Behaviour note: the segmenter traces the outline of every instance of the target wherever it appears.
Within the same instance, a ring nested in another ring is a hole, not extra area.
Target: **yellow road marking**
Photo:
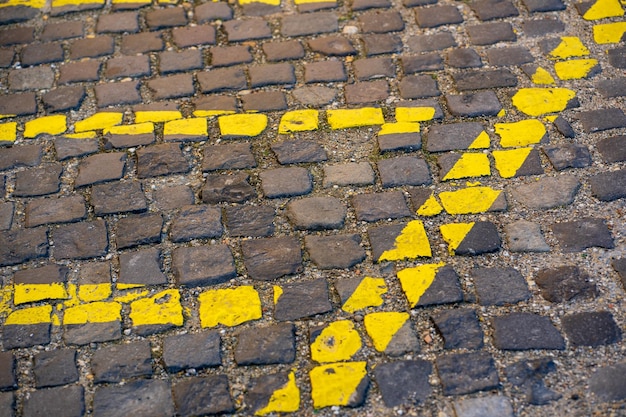
[[[258,410],[254,415],[264,415],[272,413],[289,412],[294,412],[298,410],[300,406],[300,391],[296,383],[295,374],[293,371],[288,374],[288,382],[283,386],[273,392],[266,407]]]
[[[386,251],[379,257],[378,261],[396,261],[404,259],[415,259],[419,257],[431,257],[432,253],[429,241],[422,221],[418,220],[413,220],[405,226],[399,236],[395,237],[394,248]]]
[[[242,286],[237,288],[229,289],[208,290],[198,295],[200,321],[202,327],[215,327],[221,324],[227,326],[232,327],[245,322],[262,318],[261,304],[258,292],[251,286]]]
[[[403,269],[397,272],[397,276],[401,284],[404,293],[411,308],[415,307],[421,297],[431,285],[433,282],[439,269],[446,265],[441,261],[440,263],[430,264],[426,264],[414,267]]]
[[[395,335],[409,319],[409,314],[405,312],[377,312],[375,313],[371,313],[364,316],[364,326],[369,336],[372,340],[376,349],[381,352],[385,351]]]
[[[387,293],[387,287],[383,278],[365,277],[346,301],[341,308],[346,312],[353,313],[359,310],[369,307],[376,307],[382,305],[384,301],[382,297],[383,294]]]
[[[356,390],[361,382],[367,376],[367,364],[364,360],[363,362],[350,362],[330,364],[318,366],[312,369],[309,374],[311,380],[313,407],[320,408],[331,406],[343,406],[348,405]]]
[[[323,329],[311,344],[311,358],[315,361],[321,363],[343,361],[348,360],[354,356],[362,346],[361,339],[351,320],[342,320],[331,323]]]

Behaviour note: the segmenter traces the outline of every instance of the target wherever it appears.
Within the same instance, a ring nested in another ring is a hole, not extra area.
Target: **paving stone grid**
[[[11,0],[0,5],[0,182],[4,198],[0,206],[0,346],[0,415],[122,415],[155,416],[225,414],[508,416],[521,415],[626,415],[625,345],[626,225],[626,85],[625,4],[615,0],[576,3],[559,0],[391,0],[230,2]]]

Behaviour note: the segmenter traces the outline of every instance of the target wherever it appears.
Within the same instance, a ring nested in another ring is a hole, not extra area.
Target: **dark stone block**
[[[621,97],[626,96],[626,77],[616,77],[611,79],[599,80],[595,85],[596,89],[600,94],[606,98]]]
[[[303,140],[287,140],[280,142],[275,142],[270,145],[278,160],[282,164],[309,163],[327,161],[327,156],[326,152],[322,146],[316,142]]]
[[[563,22],[558,19],[546,18],[547,19],[529,20],[522,22],[522,29],[525,35],[531,37],[542,37],[548,34],[562,32],[565,30],[565,26]]]
[[[202,51],[197,49],[190,49],[177,52],[178,51],[166,51],[159,54],[159,69],[162,74],[166,74],[187,71],[202,68],[204,64],[203,62]]]
[[[216,31],[215,27],[208,25],[200,25],[198,26],[191,26],[176,28],[172,30],[172,38],[175,44],[180,48],[201,45],[213,45],[216,41]]]
[[[586,312],[569,314],[561,318],[561,322],[564,331],[568,339],[573,346],[598,346],[616,343],[621,340],[621,331],[619,327],[615,322],[611,313],[607,311],[598,311],[594,312]]]
[[[64,54],[62,46],[60,43],[52,43],[32,44],[28,45],[23,48],[21,54],[21,63],[24,65],[37,65],[62,61]]]
[[[246,402],[249,407],[251,412],[257,413],[261,410],[267,407],[273,397],[274,392],[286,386],[289,382],[290,377],[289,373],[282,372],[280,373],[262,375],[251,380],[248,387],[246,398]]]
[[[0,392],[0,416],[5,417],[14,417],[15,415],[14,409],[15,401],[15,394],[12,392]]]
[[[304,49],[300,41],[294,40],[290,40],[288,41],[279,41],[264,43],[262,46],[263,51],[268,61],[274,62],[297,59],[304,57],[305,53]]]
[[[482,61],[480,57],[477,52],[473,49],[469,48],[457,48],[450,51],[446,54],[447,60],[447,65],[457,68],[473,68],[482,66]]]
[[[85,411],[84,390],[81,386],[72,385],[70,386],[61,387],[38,390],[31,392],[29,397],[24,400],[22,414],[25,417],[30,417],[50,415],[54,415],[72,417],[81,417]]]
[[[471,5],[472,10],[474,11],[480,20],[484,21],[520,15],[519,13],[511,1],[507,0],[475,0]]]
[[[360,246],[361,240],[359,235],[356,234],[352,235],[314,236],[305,236],[305,247],[311,259],[319,269],[345,269],[350,268],[364,260],[366,256],[365,250]]]
[[[261,87],[269,85],[293,85],[296,81],[293,65],[286,63],[280,63],[278,64],[266,64],[257,66],[253,66],[249,68],[250,79],[251,87]]]
[[[56,259],[82,259],[103,256],[107,253],[108,247],[108,236],[105,221],[101,219],[93,221],[62,225],[58,226],[53,232],[54,244],[54,255]]]
[[[402,192],[398,191],[388,191],[390,192],[357,195],[352,198],[352,203],[356,212],[356,216],[358,221],[374,222],[383,219],[389,218],[393,219],[405,217],[410,217],[412,213],[409,209],[406,201]]]
[[[7,148],[0,148],[0,170],[8,170],[16,167],[27,166],[36,166],[40,164],[43,152],[41,145],[24,145],[22,146],[14,146]]]
[[[137,158],[137,174],[139,178],[145,178],[170,174],[187,172],[190,168],[186,158],[182,152],[179,144],[173,143],[165,143],[151,146],[136,150]]]
[[[285,321],[296,320],[325,313],[332,311],[332,304],[330,303],[327,283],[325,279],[316,279],[311,281],[289,284],[281,286],[282,291],[275,301],[274,318],[278,321]]]
[[[27,44],[32,42],[35,40],[34,37],[35,28],[27,26],[25,27],[16,27],[0,31],[0,46],[8,46],[20,44]]]
[[[444,349],[480,349],[483,345],[483,334],[476,313],[473,309],[465,308],[442,311],[431,316],[437,330],[442,336],[444,340]]]
[[[223,27],[226,32],[227,36],[229,42],[247,41],[252,40],[271,38],[272,34],[271,30],[267,22],[261,18],[252,18],[250,19],[241,19],[231,20],[224,22]]]
[[[494,344],[496,348],[504,350],[521,350],[544,349],[552,349],[561,350],[565,348],[565,341],[557,329],[551,322],[550,318],[531,313],[512,313],[505,316],[495,317],[492,322],[494,329]]]
[[[221,174],[211,175],[207,175],[205,184],[202,189],[201,194],[202,202],[210,204],[216,204],[220,202],[237,203],[241,203],[256,197],[256,191],[248,182],[248,175],[244,172],[233,175]]]
[[[15,372],[16,368],[16,361],[14,356],[12,352],[0,352],[0,390],[14,389],[17,388],[17,377]]]
[[[529,299],[531,296],[526,280],[516,269],[508,267],[506,268],[474,268],[470,275],[474,283],[478,296],[478,300],[481,305],[504,305],[517,303]]]
[[[123,177],[126,165],[127,155],[125,152],[115,152],[111,153],[103,153],[89,156],[81,161],[78,168],[78,174],[75,181],[75,187],[79,187],[119,179]]]
[[[618,363],[602,367],[595,372],[589,379],[589,385],[590,391],[596,395],[600,400],[605,402],[620,401],[626,398],[626,363]]]
[[[92,187],[91,200],[96,215],[102,215],[126,212],[141,212],[147,210],[147,204],[141,184],[137,182],[118,182],[116,183],[111,183],[95,185]]]
[[[437,81],[433,77],[426,75],[409,75],[402,78],[402,80],[397,84],[400,92],[400,96],[405,99],[436,97],[442,94],[439,90]]]
[[[178,26],[183,26],[187,24],[187,17],[185,8],[173,7],[175,8],[167,8],[152,10],[149,11],[145,16],[147,26],[152,30],[157,29]]]
[[[247,240],[242,242],[242,249],[244,257],[244,263],[250,278],[257,280],[267,281],[282,277],[283,276],[296,274],[302,271],[302,256],[299,241],[294,237],[287,237],[267,238],[252,240]]]
[[[93,398],[93,411],[94,415],[109,417],[123,417],[129,415],[159,417],[169,417],[175,414],[174,405],[172,399],[171,387],[169,381],[161,380],[140,379],[140,380],[129,382],[123,385],[107,385],[97,387]]]
[[[323,33],[334,32],[338,30],[338,16],[333,12],[316,12],[318,13],[296,14],[284,16],[281,21],[281,34],[284,36],[289,37],[313,35]]]
[[[449,94],[445,95],[446,103],[450,112],[454,116],[465,117],[496,116],[502,108],[502,106],[498,99],[494,91],[483,91],[485,92],[470,93],[459,95],[453,95]]]
[[[50,112],[57,112],[69,110],[75,110],[80,107],[85,97],[85,91],[84,87],[78,86],[69,86],[65,87],[58,87],[42,95],[42,101],[46,110]]]
[[[440,380],[443,386],[443,391],[444,395],[457,395],[468,394],[479,391],[485,391],[498,388],[499,384],[498,374],[492,357],[488,353],[480,352],[472,353],[451,354],[437,357],[436,364]]]
[[[578,267],[574,266],[562,266],[556,268],[544,269],[538,272],[535,281],[540,290],[542,296],[547,300],[553,302],[565,302],[577,297],[587,297],[592,298],[598,295],[598,289],[592,279],[584,272],[580,271]]]
[[[444,69],[443,61],[440,55],[436,52],[432,52],[416,56],[404,56],[400,58],[404,74],[410,74],[419,72],[436,71]]]
[[[251,54],[249,46],[243,45],[236,45],[234,46],[220,46],[211,48],[211,65],[215,67],[229,66],[239,64],[248,63],[253,61],[253,57]]]
[[[476,122],[461,122],[439,125],[432,125],[429,129],[426,143],[424,147],[429,152],[439,152],[455,150],[461,150],[468,149],[485,129],[482,123]]]
[[[493,70],[471,71],[453,74],[453,78],[458,90],[461,91],[498,88],[514,87],[518,84],[516,75],[509,70],[505,69],[500,69],[498,70]]]
[[[444,25],[456,24],[463,23],[463,17],[456,6],[449,6],[433,6],[415,9],[415,13],[417,24],[422,28],[432,28]]]
[[[96,60],[88,60],[84,61],[67,63],[60,66],[59,73],[58,84],[62,85],[70,83],[80,82],[97,81],[99,78],[99,74],[101,63]]]
[[[344,65],[341,61],[331,60],[327,61],[305,63],[304,68],[305,73],[304,78],[306,83],[333,82],[347,81],[347,77]]]
[[[148,88],[152,91],[153,98],[157,100],[177,98],[181,97],[192,96],[195,91],[194,82],[192,74],[178,74],[154,79],[147,81]]]
[[[387,134],[378,136],[378,146],[381,152],[404,151],[408,152],[420,150],[422,142],[420,133],[401,133],[399,134]]]
[[[267,198],[277,198],[304,195],[312,192],[312,178],[307,168],[297,167],[292,168],[279,168],[263,171],[259,176],[261,180],[261,185],[263,192]]]
[[[218,332],[206,332],[176,335],[169,336],[164,339],[163,346],[163,358],[166,367],[169,372],[178,372],[184,369],[202,369],[208,367],[217,366],[221,365],[221,354],[220,350],[221,340]]]
[[[234,404],[230,396],[228,380],[226,375],[210,375],[208,376],[188,378],[182,380],[174,385],[173,390],[174,401],[176,405],[177,414],[183,416],[229,413],[235,410]],[[172,409],[172,415],[175,415]]]
[[[471,256],[494,252],[500,250],[501,242],[495,223],[480,221],[482,222],[476,222],[463,240],[454,251],[456,255],[471,255]]]
[[[362,39],[365,49],[366,56],[400,52],[402,48],[402,41],[397,35],[387,34],[374,34],[370,35],[363,35]]]
[[[554,168],[559,171],[569,168],[583,168],[591,165],[591,156],[589,150],[585,145],[573,144],[566,144],[561,146],[551,146],[542,148],[544,151]]]
[[[348,39],[342,36],[325,36],[308,41],[308,47],[314,52],[329,56],[342,56],[340,57],[356,54],[356,50]]]
[[[458,276],[452,267],[448,266],[444,266],[437,271],[434,281],[418,301],[417,306],[422,307],[460,302],[463,300],[463,295]]]
[[[382,159],[378,161],[377,165],[380,175],[383,188],[390,188],[405,185],[429,185],[432,181],[428,165],[423,159],[410,156],[401,156],[388,159]]]
[[[552,226],[552,230],[561,247],[564,252],[579,252],[591,247],[600,247],[610,249],[614,247],[614,240],[604,220],[592,218],[583,218],[583,219],[569,222],[555,223]]]
[[[117,249],[123,249],[139,245],[157,243],[161,241],[161,234],[163,223],[163,217],[159,214],[147,214],[145,215],[131,216],[119,219],[117,223]],[[136,226],[140,224],[140,229]]]
[[[601,153],[602,157],[606,162],[611,163],[617,162],[626,161],[626,135],[621,135],[612,137],[611,137],[598,141],[597,146],[599,152]]]
[[[508,381],[524,393],[527,401],[533,405],[544,405],[550,402],[561,398],[561,395],[547,388],[542,377],[557,370],[556,365],[551,358],[540,358],[531,360],[522,360],[506,367],[506,373]]]
[[[345,86],[345,99],[347,104],[361,104],[377,102],[381,102],[389,97],[389,86],[386,80],[376,80],[372,81],[364,81],[351,84]]]
[[[293,324],[289,323],[279,323],[265,327],[256,327],[244,330],[239,333],[237,337],[238,341],[234,351],[235,362],[239,365],[262,365],[292,363],[295,359],[296,352],[295,345],[295,328]]]
[[[457,44],[452,34],[448,31],[440,31],[442,32],[425,35],[420,35],[409,37],[407,41],[407,45],[411,51],[417,53],[434,51],[438,51],[457,46]]]
[[[3,348],[7,350],[30,347],[38,345],[45,345],[50,343],[51,337],[50,333],[51,329],[51,323],[39,323],[41,324],[21,325],[4,325],[2,329],[2,338]]]
[[[204,23],[216,20],[228,20],[232,19],[233,15],[233,9],[226,3],[220,3],[205,3],[198,5],[194,8],[194,12],[195,18],[198,23]]]
[[[140,376],[148,376],[152,375],[152,361],[150,343],[147,339],[124,344],[114,345],[100,348],[94,352],[91,363],[94,376],[94,382],[119,382],[125,379]]]
[[[148,55],[137,55],[135,56],[122,56],[109,59],[106,64],[106,68],[104,74],[106,78],[115,78],[134,77],[146,75],[150,75],[150,61]]]
[[[12,94],[4,94],[3,99],[0,103],[0,114],[13,114],[17,116],[31,115],[37,113],[37,106],[35,93],[29,92],[24,93]],[[0,162],[4,158],[0,155]],[[34,147],[40,147],[37,145],[31,145]],[[23,148],[27,146],[21,146],[18,148]]]
[[[62,165],[54,163],[44,165],[39,167],[17,172],[15,176],[15,187],[12,195],[18,197],[27,197],[44,195],[58,192],[60,188],[60,178],[62,171]]]
[[[72,345],[86,345],[92,343],[97,343],[118,340],[122,338],[121,325],[123,324],[119,321],[111,321],[113,322],[99,323],[93,323],[74,325],[65,325],[63,337],[65,343]]]
[[[227,245],[219,245],[192,247],[181,247],[174,250],[172,256],[172,270],[179,284],[191,287],[209,285],[213,285],[225,282],[237,275],[232,252]]]
[[[46,257],[48,253],[48,240],[46,228],[35,228],[33,229],[19,230],[0,232],[0,266],[16,265],[35,258]]]
[[[273,235],[275,228],[274,223],[275,211],[271,206],[236,206],[236,207],[226,207],[226,225],[230,236],[241,237],[267,237]]]
[[[174,242],[182,242],[194,239],[199,239],[216,238],[221,236],[223,232],[221,220],[221,209],[218,207],[214,207],[206,205],[192,205],[181,208],[178,214],[173,217],[170,230],[170,239]]]
[[[78,381],[79,376],[76,361],[76,350],[72,349],[61,349],[63,350],[46,351],[38,353],[34,358],[34,364],[33,371],[35,378],[37,388],[57,386],[69,384]]]
[[[534,62],[534,58],[528,49],[521,47],[506,47],[502,48],[497,48],[489,49],[486,51],[489,64],[496,66],[519,66],[527,63]]]
[[[366,13],[360,16],[359,19],[363,33],[385,33],[403,30],[405,26],[400,13],[396,11],[376,11]]]
[[[246,111],[271,111],[286,110],[287,108],[286,94],[281,91],[261,91],[259,92],[253,93],[242,96],[243,108]]]
[[[432,388],[429,383],[429,378],[432,372],[432,364],[424,360],[404,360],[402,361],[384,363],[379,365],[374,368],[374,377],[381,392],[383,401],[387,407],[394,407],[406,405],[416,405],[424,403],[431,394]]]
[[[139,32],[139,15],[137,11],[129,11],[127,12],[122,12],[106,14],[103,14],[98,17],[98,21],[96,27],[96,33],[122,33],[126,32],[131,33]]]
[[[114,42],[114,38],[108,35],[101,35],[95,37],[75,40],[70,47],[70,59],[75,60],[88,57],[93,58],[113,54],[115,46]]]
[[[523,2],[526,7],[531,13],[540,12],[544,12],[565,10],[566,6],[561,0],[523,0]]]
[[[161,271],[161,253],[159,249],[154,247],[132,252],[123,253],[119,255],[120,268],[118,282],[122,284],[132,284],[155,285],[166,284],[168,281],[167,276]]]
[[[182,185],[178,186],[171,186],[158,189],[153,191],[153,195],[154,205],[157,209],[166,211],[176,209],[187,205],[194,204],[194,195],[192,191],[188,186]]]
[[[347,211],[345,207],[340,200],[333,197],[311,197],[290,202],[287,207],[287,216],[296,229],[303,230],[313,230],[338,229],[343,227]]]
[[[247,88],[247,81],[246,76],[242,68],[221,68],[206,72],[201,72],[196,75],[200,86],[200,91],[204,93],[208,93],[232,90],[239,90]]]
[[[626,47],[620,47],[616,48],[608,49],[609,64],[616,68],[625,69],[626,67]]]
[[[578,119],[580,120],[583,126],[583,131],[586,133],[593,133],[613,129],[626,127],[626,116],[620,108],[607,108],[605,109],[593,110],[581,112],[577,114]]]
[[[622,170],[600,173],[590,178],[591,191],[593,196],[602,201],[612,201],[617,199],[626,198],[626,169],[620,169]]]

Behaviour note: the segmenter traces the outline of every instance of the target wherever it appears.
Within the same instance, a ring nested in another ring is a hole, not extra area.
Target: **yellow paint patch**
[[[376,312],[364,316],[364,326],[377,351],[384,352],[395,335],[409,319],[409,314],[404,312]]]
[[[561,37],[561,43],[547,55],[553,59],[563,59],[567,58],[576,57],[586,56],[590,53],[588,49],[582,42],[578,37]]]
[[[448,214],[471,214],[482,213],[488,211],[496,200],[501,195],[502,191],[493,189],[489,187],[471,187],[454,191],[440,193],[439,196],[443,206]]]
[[[13,298],[13,290],[12,286],[6,286],[1,288],[0,289],[0,318],[4,318],[12,311],[11,302]]]
[[[7,325],[25,325],[47,323],[51,323],[52,306],[48,305],[43,305],[14,311],[8,316],[4,324]]]
[[[448,244],[448,250],[450,255],[454,255],[456,250],[474,226],[474,221],[469,223],[461,223],[445,224],[440,226],[440,230],[443,238]]]
[[[594,26],[593,31],[594,41],[599,44],[619,43],[626,32],[626,22],[611,22],[613,23],[599,24]]]
[[[429,241],[422,221],[418,220],[413,220],[406,225],[400,234],[395,240],[393,249],[384,251],[377,261],[396,261],[406,259],[414,259],[418,257],[431,257],[432,253]]]
[[[164,126],[164,135],[178,135],[201,136],[208,136],[207,118],[190,118],[188,119],[183,119],[166,122]]]
[[[114,300],[121,303],[129,303],[140,298],[141,298],[145,297],[149,295],[149,291],[148,290],[145,290],[141,291],[135,291],[115,297]],[[118,290],[119,288],[119,283],[118,285]]]
[[[138,288],[143,287],[146,285],[144,284],[130,284],[120,283],[116,283],[116,287],[118,290],[122,290]]]
[[[207,117],[207,118],[224,115],[234,114],[235,112],[236,111],[228,110],[195,110],[193,113],[194,116],[199,117]]]
[[[391,134],[414,133],[420,133],[420,124],[416,122],[398,122],[396,123],[386,123],[381,126],[381,129],[378,134],[380,136]]]
[[[16,305],[38,301],[44,300],[65,299],[69,298],[64,283],[52,283],[50,284],[18,284],[14,285],[14,304]]]
[[[24,138],[34,138],[41,134],[46,134],[55,135],[63,133],[67,130],[67,119],[65,115],[56,115],[52,116],[45,116],[25,123]]]
[[[349,362],[324,365],[315,367],[309,372],[312,390],[311,394],[314,408],[321,408],[331,406],[344,406],[349,404],[351,398],[356,391],[362,380],[366,377],[367,373],[366,367],[367,363],[363,362]]]
[[[113,126],[118,125],[122,122],[123,118],[123,114],[115,112],[100,112],[102,113],[97,113],[81,121],[76,122],[74,126],[74,132],[79,133],[88,131],[99,130]]]
[[[500,145],[503,147],[519,147],[539,143],[546,134],[546,129],[543,123],[536,119],[528,119],[517,122],[509,123],[497,123],[494,125],[496,134],[500,136]]]
[[[275,6],[280,6],[280,0],[238,0],[239,4],[242,5],[256,3],[260,3]]]
[[[401,284],[404,293],[411,307],[412,308],[416,306],[421,297],[432,284],[436,276],[439,269],[446,265],[442,261],[441,263],[420,265],[416,267],[408,268],[398,271],[397,276]]]
[[[248,136],[250,137],[257,136],[265,130],[268,120],[267,116],[263,114],[232,114],[218,117],[218,123],[222,136]]]
[[[330,110],[326,111],[327,120],[333,130],[357,127],[377,125],[381,125],[385,123],[382,109],[367,107],[366,108],[354,109],[344,109]]]
[[[150,0],[112,0],[112,4],[150,4],[153,2]]]
[[[155,123],[162,122],[166,122],[183,118],[181,111],[136,111],[135,114],[135,123],[141,124],[139,123],[151,122]],[[133,3],[136,1],[132,0],[129,2]]]
[[[365,277],[359,284],[352,294],[343,305],[342,310],[351,313],[370,307],[376,307],[382,305],[384,301],[382,297],[388,290],[383,278]]]
[[[106,2],[103,0],[52,0],[52,7],[54,8],[66,6],[77,6],[89,4],[103,4]]]
[[[486,131],[482,131],[476,138],[468,148],[469,149],[478,149],[489,148],[490,144],[490,138]]]
[[[111,285],[107,283],[105,284],[83,284],[78,287],[78,292],[77,296],[82,302],[86,302],[101,301],[106,299],[110,297],[112,293]]]
[[[279,300],[283,293],[283,289],[279,286],[273,286],[273,300],[275,305],[277,304]]]
[[[506,114],[507,114],[505,109],[501,109],[497,114],[498,115],[496,116],[501,118],[506,116]]]
[[[606,18],[611,17],[618,17],[624,15],[624,11],[619,1],[620,0],[598,0],[584,13],[583,18],[586,20],[597,20]]]
[[[257,411],[254,415],[264,415],[272,413],[289,412],[294,412],[298,410],[300,406],[300,391],[296,383],[295,374],[293,371],[288,374],[288,382],[282,387],[273,392],[266,407],[263,408]]]
[[[516,92],[512,99],[512,103],[517,109],[526,114],[532,116],[540,116],[545,114],[559,112],[565,109],[569,101],[575,97],[576,93],[572,90],[564,88],[522,88]]]
[[[25,6],[35,8],[42,8],[46,5],[46,1],[44,0],[8,0],[7,2],[3,3],[0,4],[0,8],[12,6]]]
[[[104,323],[117,321],[121,321],[121,311],[122,305],[117,302],[92,302],[94,303],[83,304],[66,309],[63,316],[63,325],[74,325],[90,323]]]
[[[432,107],[397,107],[395,110],[395,117],[397,122],[417,122],[428,121],[433,119],[436,113],[436,109]]]
[[[598,65],[598,61],[595,59],[578,59],[574,60],[571,60],[555,63],[554,68],[557,75],[561,80],[580,79],[587,77],[594,68]]]
[[[531,81],[535,84],[542,85],[554,85],[555,81],[551,74],[545,69],[541,67],[538,67],[535,72],[531,77]]]
[[[439,214],[443,211],[443,207],[441,205],[432,193],[431,196],[417,209],[417,214],[421,216],[435,216]]]
[[[311,344],[311,357],[315,362],[324,363],[349,360],[352,356],[358,352],[362,345],[361,339],[352,322],[348,320],[342,320],[331,323],[323,329]]]
[[[63,135],[64,137],[72,139],[91,139],[97,137],[97,133],[93,131],[89,131],[85,132],[68,134]]]
[[[520,167],[521,167],[528,157],[533,148],[529,147],[527,148],[522,148],[510,150],[494,150],[492,154],[494,158],[496,168],[502,178],[510,178],[515,176]]]
[[[556,115],[548,115],[550,116],[545,116],[543,119],[550,122],[553,122],[560,116]]]
[[[489,176],[491,173],[489,160],[487,155],[482,153],[463,153],[461,157],[445,175],[442,180],[446,181],[447,180],[464,178],[482,176]]]
[[[202,293],[198,298],[200,304],[199,311],[201,327],[214,327],[221,324],[230,327],[238,325],[245,322],[258,319],[262,317],[261,303],[258,292],[251,286],[243,286],[232,289],[227,289],[209,290]]]
[[[182,326],[184,321],[182,309],[180,302],[180,292],[176,289],[169,289],[158,293],[151,297],[135,301],[131,303],[129,316],[134,326],[147,325],[167,325]]]
[[[17,123],[15,122],[8,123],[0,124],[0,141],[4,141],[13,142],[17,139]]]
[[[285,134],[293,132],[317,130],[319,125],[319,111],[312,109],[308,109],[306,110],[299,110],[286,112],[281,118],[279,125],[279,134]]]
[[[336,4],[336,1],[332,0],[327,1],[319,0],[294,0],[294,4],[298,5],[303,4],[311,4],[323,2],[324,3],[331,3]]]
[[[154,122],[143,122],[141,123],[126,125],[114,126],[107,128],[103,129],[103,134],[124,135],[131,135],[148,134],[154,132]]]

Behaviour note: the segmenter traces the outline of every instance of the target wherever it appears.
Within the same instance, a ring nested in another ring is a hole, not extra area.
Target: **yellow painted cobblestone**
[[[387,293],[388,290],[384,279],[382,278],[365,277],[359,284],[352,294],[342,306],[342,309],[347,312],[352,313],[370,307],[377,307],[383,304],[384,301],[382,295]]]

